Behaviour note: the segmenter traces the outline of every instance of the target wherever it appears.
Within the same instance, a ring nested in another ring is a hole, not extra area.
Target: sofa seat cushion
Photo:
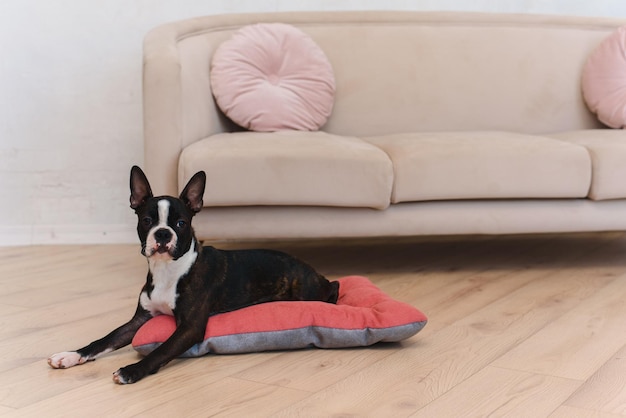
[[[598,129],[585,130],[566,132],[550,135],[552,137],[573,144],[584,146],[590,154],[592,163],[592,181],[588,197],[593,200],[602,200],[626,198],[626,162],[626,133],[622,130]]]
[[[259,132],[242,132],[218,134],[192,144],[183,150],[179,160],[179,191],[186,180],[197,171],[204,170],[208,176],[204,200],[205,206],[288,205],[385,208],[390,204],[393,177],[393,166],[385,152],[369,143],[358,138],[332,135],[323,132],[282,131],[273,133]]]
[[[587,196],[591,179],[591,164],[589,154],[583,146],[545,137],[504,132],[444,132],[403,134],[366,138],[367,141],[385,150],[393,162],[395,175],[392,203],[432,200],[529,198],[583,198]]]

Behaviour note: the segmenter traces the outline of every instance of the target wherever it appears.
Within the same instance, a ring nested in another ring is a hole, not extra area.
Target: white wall
[[[372,9],[427,10],[461,10],[613,16],[626,16],[626,3],[622,0],[481,0],[422,0],[267,0],[263,2],[251,0],[0,0],[0,245],[43,243],[110,242],[134,242],[133,214],[128,207],[128,172],[131,164],[142,164],[141,63],[142,38],[149,29],[161,23],[200,15],[235,12],[293,10]]]

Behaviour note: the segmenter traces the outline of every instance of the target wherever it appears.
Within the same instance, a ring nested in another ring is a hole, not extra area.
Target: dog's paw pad
[[[63,352],[54,354],[48,358],[48,364],[53,368],[58,369],[62,369],[72,367],[76,365],[82,364],[86,361],[81,355],[76,352]]]

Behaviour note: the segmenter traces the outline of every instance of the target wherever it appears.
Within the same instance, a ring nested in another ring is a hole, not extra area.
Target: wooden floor
[[[167,417],[250,416],[465,417],[498,416],[525,417],[613,417],[626,415],[626,234],[606,234],[527,237],[458,238],[330,243],[326,242],[263,245],[286,250],[310,262],[331,279],[352,274],[365,275],[391,296],[414,305],[429,316],[429,323],[419,334],[403,342],[363,348],[335,350],[314,349],[239,355],[209,355],[198,359],[178,360],[137,384],[122,386],[113,384],[110,373],[135,360],[139,357],[129,347],[85,365],[66,370],[51,370],[45,360],[51,353],[77,348],[106,333],[132,316],[147,264],[134,245],[0,248],[0,416],[66,417],[127,416]]]

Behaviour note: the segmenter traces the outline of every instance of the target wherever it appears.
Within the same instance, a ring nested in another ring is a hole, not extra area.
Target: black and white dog
[[[130,177],[130,205],[138,217],[137,231],[141,244],[141,252],[147,258],[149,269],[146,282],[140,294],[137,309],[130,321],[103,337],[78,350],[54,354],[47,361],[52,368],[66,368],[81,364],[129,344],[137,330],[152,317],[163,314],[174,315],[177,326],[176,331],[167,341],[137,363],[121,368],[113,374],[113,380],[120,384],[134,383],[146,376],[155,373],[163,366],[203,339],[208,318],[212,315],[264,302],[284,300],[318,300],[335,304],[338,297],[338,282],[330,282],[308,265],[284,253],[267,250],[222,251],[209,246],[202,247],[195,237],[191,224],[193,216],[201,210],[206,180],[205,172],[198,172],[189,181],[178,199],[168,196],[154,197],[145,174],[139,167],[133,166]]]

